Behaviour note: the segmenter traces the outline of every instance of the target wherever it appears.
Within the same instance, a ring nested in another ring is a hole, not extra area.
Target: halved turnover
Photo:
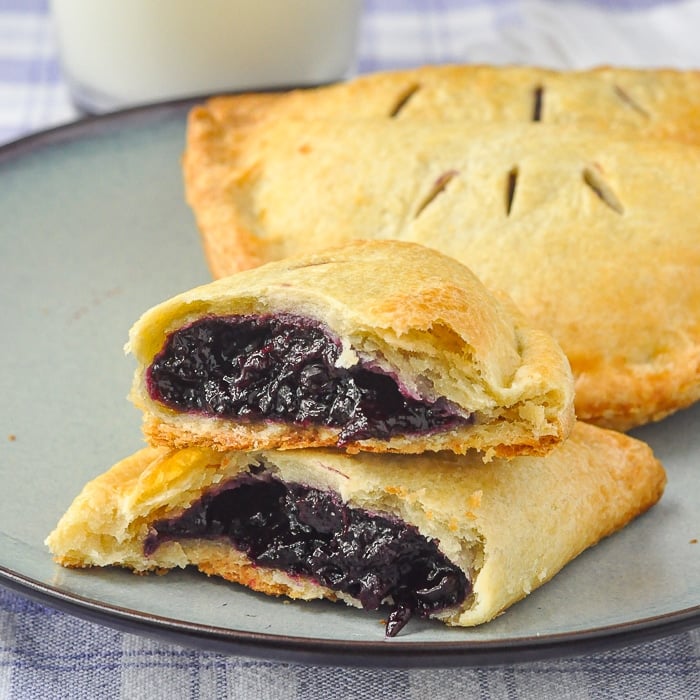
[[[150,442],[174,447],[199,446],[225,450],[335,446],[351,451],[395,451],[407,453],[447,449],[459,453],[475,447],[487,457],[546,452],[568,434],[573,423],[573,383],[567,358],[549,335],[530,326],[509,301],[492,295],[465,266],[444,255],[413,243],[361,242],[317,254],[291,258],[245,271],[181,294],[147,311],[132,328],[128,347],[138,361],[131,398],[144,412],[144,430]]]
[[[412,616],[435,618],[454,626],[472,626],[488,621],[552,577],[574,557],[652,506],[660,498],[665,484],[664,470],[647,445],[625,435],[578,423],[569,438],[544,457],[518,457],[484,464],[476,455],[433,454],[413,455],[359,453],[352,456],[337,450],[221,452],[200,448],[145,447],[86,485],[46,541],[57,562],[67,567],[122,566],[141,573],[189,566],[264,593],[302,599],[325,598],[372,610],[388,605],[387,635],[395,635]]]

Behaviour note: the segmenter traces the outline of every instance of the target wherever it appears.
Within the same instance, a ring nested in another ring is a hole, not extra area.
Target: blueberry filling
[[[266,474],[257,477],[249,473],[224,483],[206,494],[179,516],[154,523],[144,545],[144,553],[149,557],[162,542],[190,538],[226,539],[238,550],[244,552],[255,565],[280,569],[293,576],[304,575],[335,591],[348,594],[359,600],[365,609],[376,610],[385,602],[392,605],[386,626],[386,636],[395,636],[414,614],[424,617],[434,612],[460,604],[472,590],[464,573],[440,552],[437,541],[427,539],[414,527],[399,520],[344,505],[336,494],[297,484],[286,484]]]
[[[430,403],[406,396],[391,377],[358,364],[349,369],[335,366],[341,352],[340,344],[321,325],[307,319],[285,316],[242,316],[206,317],[173,332],[147,371],[147,389],[154,400],[174,409],[224,417],[291,421],[300,424],[313,424],[341,428],[338,445],[369,438],[387,439],[396,434],[419,434],[448,428],[467,422],[445,399]]]

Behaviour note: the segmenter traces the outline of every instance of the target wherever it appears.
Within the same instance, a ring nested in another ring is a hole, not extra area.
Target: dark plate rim
[[[164,641],[216,652],[306,664],[366,667],[440,667],[512,664],[599,652],[652,640],[700,626],[700,605],[625,623],[549,635],[518,637],[504,640],[439,642],[343,641],[248,632],[184,621],[108,604],[61,590],[0,565],[0,582],[8,588],[44,604],[84,619],[128,632],[141,633]],[[201,95],[136,106],[100,115],[88,115],[72,121],[26,135],[0,145],[0,164],[43,148],[101,134],[135,121],[165,119],[185,115],[195,105],[205,102],[212,95]]]
[[[139,633],[168,642],[215,652],[305,664],[385,668],[473,666],[513,664],[600,652],[644,642],[689,630],[700,625],[700,605],[627,623],[592,628],[569,633],[516,637],[506,640],[438,642],[395,642],[391,640],[376,642],[333,640],[243,631],[180,620],[102,602],[65,591],[4,567],[0,565],[0,583],[43,604],[89,621],[132,633]]]
[[[23,155],[27,152],[46,146],[56,145],[60,143],[101,133],[134,120],[152,120],[171,117],[178,114],[186,115],[190,109],[214,97],[229,95],[244,94],[252,91],[230,91],[225,93],[191,95],[163,101],[135,105],[112,111],[98,114],[79,112],[76,118],[53,126],[25,134],[0,144],[0,162],[5,159]],[[283,93],[292,91],[314,89],[315,84],[264,89],[265,93]]]
[[[185,114],[194,106],[206,101],[211,95],[203,95],[142,105],[138,105],[115,111],[101,114],[83,114],[75,119],[44,129],[25,134],[0,145],[0,162],[24,155],[43,147],[58,145],[62,143],[99,134],[125,124],[133,120],[167,118],[181,113]]]

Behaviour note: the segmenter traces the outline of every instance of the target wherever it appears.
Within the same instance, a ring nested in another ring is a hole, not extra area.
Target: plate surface
[[[83,484],[141,445],[140,416],[126,399],[134,365],[122,352],[129,328],[144,309],[176,293],[209,280],[192,214],[184,203],[180,166],[188,102],[125,111],[45,132],[0,148],[0,287],[2,294],[0,360],[2,387],[0,461],[0,582],[51,605],[110,625],[200,647],[283,660],[354,665],[463,665],[520,661],[597,650],[648,639],[699,624],[700,615],[700,475],[700,405],[635,432],[651,444],[668,469],[669,485],[660,504],[621,532],[580,556],[552,580],[492,623],[473,629],[449,629],[438,623],[412,621],[397,639],[384,640],[380,614],[365,613],[329,603],[286,603],[187,571],[141,578],[119,570],[67,571],[55,565],[42,542]]]

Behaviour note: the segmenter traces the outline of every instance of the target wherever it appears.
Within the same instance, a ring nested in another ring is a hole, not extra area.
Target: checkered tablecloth
[[[575,698],[700,698],[700,629],[621,649],[579,657],[481,668],[374,670],[299,665],[210,653],[164,643],[90,623],[44,606],[0,586],[0,699],[107,698],[240,698],[282,700],[286,698],[500,698],[537,700]],[[645,0],[366,0],[358,50],[357,72],[432,63],[461,61],[503,63],[521,62],[560,67],[583,67],[600,63],[700,67],[700,2]],[[61,72],[46,0],[0,0],[0,143],[77,118]]]

